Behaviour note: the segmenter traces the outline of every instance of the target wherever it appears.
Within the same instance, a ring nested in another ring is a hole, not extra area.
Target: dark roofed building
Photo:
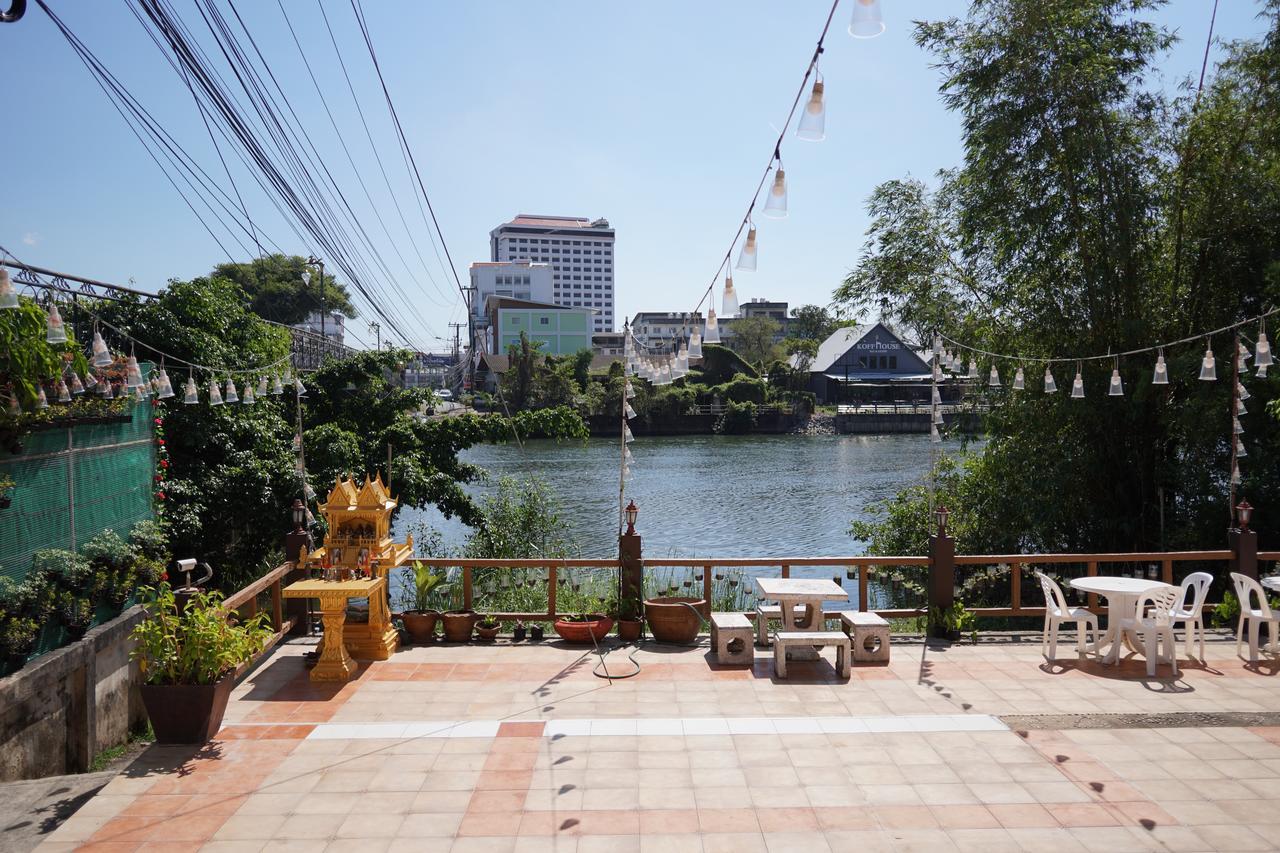
[[[879,403],[928,401],[931,393],[931,370],[926,353],[915,349],[883,322],[840,328],[822,343],[810,365],[810,388],[822,403]],[[792,365],[797,366],[797,359],[793,356]]]

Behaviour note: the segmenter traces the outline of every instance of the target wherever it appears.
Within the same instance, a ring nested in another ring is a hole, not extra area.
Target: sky
[[[519,213],[607,218],[616,230],[616,322],[641,310],[692,311],[713,279],[749,203],[830,7],[827,0],[653,0],[645,3],[363,0],[371,38],[460,279],[470,262],[489,260],[488,232]],[[24,263],[155,292],[169,279],[202,275],[229,257],[202,227],[42,10],[32,4],[23,20],[0,27],[7,129],[0,179],[0,244]],[[910,175],[925,179],[962,161],[959,120],[943,108],[930,58],[912,42],[912,22],[963,14],[961,0],[884,0],[885,35],[857,41],[846,34],[851,0],[842,0],[819,66],[826,84],[827,139],[813,144],[789,135],[781,148],[789,185],[789,217],[758,220],[759,271],[734,276],[739,297],[823,304],[859,257],[867,224],[865,201],[878,182]],[[452,337],[448,325],[466,314],[450,274],[429,239],[349,0],[258,0],[235,4],[313,143],[390,269],[379,298],[417,348],[445,350]],[[230,186],[192,97],[124,3],[53,1],[53,10],[208,172]],[[1173,0],[1153,17],[1181,38],[1160,67],[1160,83],[1171,90],[1199,72],[1213,4],[1210,0]],[[307,254],[311,246],[298,238],[223,142],[231,176],[257,226],[288,253]],[[1214,32],[1219,41],[1253,37],[1266,29],[1254,0],[1227,0],[1219,6]],[[387,173],[387,190],[316,3],[323,2]],[[284,19],[287,12],[342,136],[334,132]],[[198,34],[202,23],[190,0],[172,3]],[[373,340],[363,319],[347,324],[354,343]],[[214,226],[235,261],[250,256]]]

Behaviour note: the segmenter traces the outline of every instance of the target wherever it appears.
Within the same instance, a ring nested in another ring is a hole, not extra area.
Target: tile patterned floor
[[[1193,713],[1207,711],[1280,712],[1280,683],[1273,667],[1247,668],[1227,644],[1213,643],[1207,664],[1185,664],[1181,678],[1148,680],[1140,660],[1109,668],[1090,663],[1045,664],[1035,645],[896,647],[891,665],[856,667],[849,681],[838,680],[829,661],[793,668],[794,678],[779,682],[763,653],[752,668],[716,668],[702,650],[647,649],[637,654],[638,677],[609,683],[591,675],[596,656],[551,644],[413,648],[362,669],[357,679],[341,686],[311,685],[301,662],[302,644],[283,647],[238,687],[218,740],[201,750],[153,747],[51,836],[41,850],[378,851],[706,851],[982,851],[1271,850],[1280,840],[1280,727],[1195,727]],[[1010,729],[1001,714],[1142,713],[1187,714],[1187,728]],[[606,659],[612,672],[631,671],[624,655]]]

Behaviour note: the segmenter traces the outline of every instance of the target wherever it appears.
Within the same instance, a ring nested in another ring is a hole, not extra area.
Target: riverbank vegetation
[[[884,182],[869,197],[871,224],[861,256],[835,297],[847,311],[876,311],[927,341],[936,331],[984,350],[1040,358],[1119,353],[1230,325],[1280,303],[1280,2],[1260,5],[1271,29],[1259,40],[1233,43],[1199,89],[1194,78],[1170,94],[1158,76],[1175,36],[1148,20],[1157,0],[998,0],[973,6],[969,17],[916,24],[915,40],[938,64],[943,101],[963,119],[964,161],[926,181],[909,177]],[[1043,364],[1026,361],[1027,390],[993,389],[988,441],[979,452],[939,467],[933,489],[914,485],[881,506],[879,520],[852,528],[873,553],[924,553],[932,505],[946,504],[960,553],[1132,551],[1222,547],[1230,516],[1233,337],[1225,334],[1167,350],[1168,386],[1151,385],[1155,354],[1051,365],[1061,388],[1081,369],[1086,397],[1042,393]],[[1243,377],[1250,392],[1240,493],[1261,508],[1253,517],[1264,541],[1280,535],[1280,473],[1272,378]],[[1196,379],[1206,345],[1216,351],[1218,382]],[[1106,394],[1113,367],[1121,372],[1124,396]],[[1245,346],[1259,330],[1246,328]]]

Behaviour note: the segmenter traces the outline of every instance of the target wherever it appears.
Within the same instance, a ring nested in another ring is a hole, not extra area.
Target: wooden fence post
[[[955,578],[955,550],[954,539],[947,534],[945,527],[945,514],[940,514],[937,532],[929,537],[929,579],[927,591],[927,607],[931,611],[936,607],[946,611],[954,605]],[[946,629],[941,625],[929,624],[929,632],[931,636],[942,637],[946,635]]]

